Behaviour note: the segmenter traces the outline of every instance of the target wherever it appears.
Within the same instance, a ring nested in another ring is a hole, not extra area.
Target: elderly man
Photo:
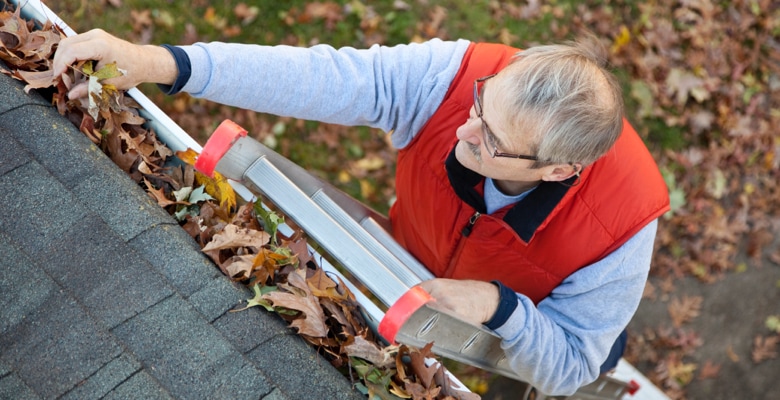
[[[498,333],[515,372],[546,394],[570,394],[616,364],[624,342],[618,340],[638,306],[649,269],[658,217],[668,210],[668,192],[652,158],[633,129],[623,119],[623,104],[619,86],[605,67],[596,42],[536,47],[521,51],[502,45],[434,40],[424,43],[359,50],[322,45],[306,48],[201,42],[191,46],[139,46],[96,30],[62,41],[53,61],[56,75],[76,60],[93,59],[102,64],[115,61],[127,74],[109,82],[126,89],[142,82],[160,83],[169,94],[181,91],[210,100],[262,112],[348,125],[368,125],[392,133],[392,142],[399,150],[397,169],[397,200],[390,213],[394,237],[439,278],[420,284],[443,306],[476,324],[484,324]],[[85,96],[86,87],[74,87],[69,97]]]

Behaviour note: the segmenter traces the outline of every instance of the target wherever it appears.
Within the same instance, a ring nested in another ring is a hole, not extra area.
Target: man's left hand
[[[494,314],[499,304],[499,291],[497,286],[489,282],[470,280],[459,280],[438,278],[422,282],[418,285],[431,295],[436,301],[436,307],[444,311],[449,311],[459,316],[464,320],[476,325],[480,325],[490,320]]]

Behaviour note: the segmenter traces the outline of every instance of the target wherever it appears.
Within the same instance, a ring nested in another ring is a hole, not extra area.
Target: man
[[[392,143],[400,149],[397,166],[397,200],[390,213],[394,237],[439,278],[420,284],[443,306],[476,324],[484,324],[498,333],[514,371],[544,393],[554,395],[569,395],[615,365],[625,343],[618,340],[639,304],[649,268],[658,217],[668,209],[668,194],[656,166],[639,137],[623,119],[623,105],[619,86],[605,69],[595,47],[582,44],[537,47],[523,51],[500,45],[433,40],[425,43],[360,50],[322,45],[309,48],[212,43],[178,47],[138,46],[96,30],[62,41],[53,61],[56,75],[76,60],[93,59],[102,64],[115,61],[128,74],[108,82],[125,89],[144,81],[162,84],[169,94],[181,91],[222,103],[274,114],[348,125],[368,125],[392,132]],[[70,98],[85,96],[86,87],[73,88]]]

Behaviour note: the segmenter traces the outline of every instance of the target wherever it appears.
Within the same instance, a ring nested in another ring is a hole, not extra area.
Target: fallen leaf
[[[672,299],[667,308],[673,324],[675,327],[679,327],[683,324],[695,318],[699,315],[703,298],[700,296],[691,296],[683,295],[681,298],[676,297]]]
[[[780,343],[780,335],[776,335],[767,337],[757,336],[754,338],[753,347],[751,354],[752,361],[757,364],[769,359],[773,359],[777,357],[777,351],[778,343]]]
[[[707,360],[701,368],[699,374],[698,379],[701,380],[712,379],[717,378],[720,372],[721,364],[717,364],[712,362],[711,360]]]
[[[228,249],[242,247],[251,247],[260,248],[269,242],[270,236],[265,232],[246,229],[230,224],[225,227],[221,233],[214,235],[213,239],[202,250],[206,251]]]
[[[315,296],[300,296],[290,293],[277,291],[265,295],[264,298],[272,303],[274,307],[282,307],[287,309],[299,311],[303,314],[303,318],[297,318],[290,323],[290,326],[296,328],[299,334],[315,337],[326,337],[329,331],[325,323],[325,316]]]

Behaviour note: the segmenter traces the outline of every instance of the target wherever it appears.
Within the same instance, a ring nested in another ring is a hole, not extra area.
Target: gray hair
[[[511,94],[505,110],[513,131],[532,135],[532,142],[536,148],[532,148],[539,160],[531,167],[535,168],[558,163],[573,163],[590,164],[606,153],[613,145],[621,133],[623,124],[623,101],[621,89],[616,79],[606,68],[606,49],[593,37],[589,37],[584,41],[534,47],[518,52],[515,58],[505,70],[508,74],[500,85],[503,92]]]

